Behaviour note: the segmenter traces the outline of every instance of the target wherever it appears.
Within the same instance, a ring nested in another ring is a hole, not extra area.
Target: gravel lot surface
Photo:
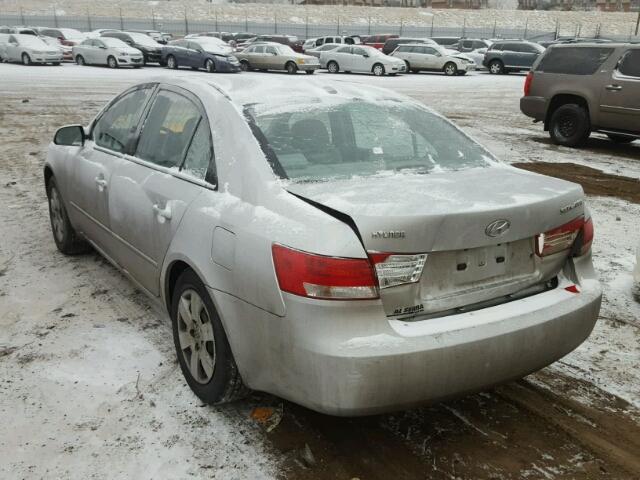
[[[148,68],[132,71],[64,65],[59,67],[30,67],[2,64],[0,68],[0,375],[0,478],[185,478],[250,479],[273,478],[312,479],[561,479],[640,478],[640,304],[633,298],[631,273],[639,234],[640,142],[618,146],[597,135],[580,151],[553,146],[540,125],[534,125],[517,109],[524,76],[491,76],[482,72],[451,79],[438,74],[407,75],[394,78],[375,78],[364,75],[340,75],[338,79],[385,86],[417,98],[451,118],[505,161],[530,169],[578,181],[585,185],[596,226],[594,261],[602,277],[605,294],[601,318],[590,338],[578,349],[555,364],[523,380],[438,405],[387,415],[354,419],[330,418],[259,392],[245,401],[222,407],[203,406],[185,384],[176,361],[168,317],[96,253],[68,258],[57,252],[50,231],[42,171],[47,145],[57,127],[65,124],[88,123],[105,102],[131,84],[162,74],[191,76],[205,73]],[[300,75],[291,79],[291,88],[307,79]],[[315,77],[337,79],[321,72]]]

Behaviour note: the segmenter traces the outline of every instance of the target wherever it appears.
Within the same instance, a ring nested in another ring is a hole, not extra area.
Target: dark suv
[[[545,50],[541,45],[526,41],[515,41],[500,41],[491,45],[485,54],[483,65],[488,69],[491,74],[504,74],[517,71],[529,70],[537,59]]]
[[[622,44],[570,44],[551,46],[534,65],[525,82],[524,96],[520,102],[521,111],[536,121],[543,121],[545,130],[549,132],[552,139],[557,144],[574,147],[584,144],[592,131],[598,131],[607,134],[613,141],[626,143],[640,137],[640,45]]]

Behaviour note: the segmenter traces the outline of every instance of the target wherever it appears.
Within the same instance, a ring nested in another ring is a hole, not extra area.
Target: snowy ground
[[[167,315],[154,310],[144,296],[96,254],[69,258],[58,253],[51,237],[41,173],[46,147],[58,125],[87,122],[108,99],[132,83],[163,75],[209,75],[204,73],[153,68],[131,71],[64,65],[60,67],[28,67],[0,64],[0,234],[0,418],[4,433],[0,438],[0,478],[354,478],[639,478],[640,470],[640,307],[631,294],[631,273],[639,235],[640,205],[612,196],[589,197],[595,223],[594,262],[601,275],[605,294],[601,318],[590,338],[581,347],[557,363],[524,380],[444,404],[396,414],[352,420],[325,417],[261,393],[235,405],[215,408],[201,405],[186,386],[176,362]],[[366,75],[340,75],[338,79],[383,86],[408,94],[448,116],[508,162],[547,162],[580,164],[633,179],[640,179],[640,142],[619,147],[596,135],[583,151],[554,147],[543,130],[518,112],[523,76],[476,74],[451,79],[438,74],[407,75],[395,78],[376,78]],[[282,422],[271,432],[250,416],[255,406],[274,408],[276,418],[282,409]],[[307,76],[291,78],[292,89]],[[319,73],[317,77],[335,80],[327,74]]]

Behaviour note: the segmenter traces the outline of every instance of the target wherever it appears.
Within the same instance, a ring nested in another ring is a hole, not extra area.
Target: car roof
[[[628,42],[608,42],[604,43],[594,42],[584,42],[582,43],[559,43],[550,45],[548,48],[586,48],[590,47],[605,48],[632,47],[638,48],[638,45],[633,44]]]
[[[227,78],[222,78],[210,80],[205,77],[188,76],[182,77],[168,76],[158,77],[155,81],[197,91],[204,91],[212,89],[221,93],[235,106],[241,109],[248,105],[272,105],[276,107],[282,105],[293,106],[301,104],[329,104],[337,100],[352,101],[356,99],[374,102],[379,101],[392,101],[418,104],[418,102],[395,92],[386,89],[339,79],[308,78],[296,85],[296,89],[292,91],[290,78],[281,76],[271,76],[267,78],[260,76],[245,75],[236,77],[231,80]]]

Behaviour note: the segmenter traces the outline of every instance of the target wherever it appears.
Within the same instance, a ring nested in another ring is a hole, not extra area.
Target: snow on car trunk
[[[543,256],[536,254],[536,237],[584,215],[583,192],[579,185],[502,166],[492,166],[444,173],[418,174],[386,174],[325,182],[296,182],[287,186],[290,192],[350,216],[353,220],[363,244],[376,266],[382,300],[388,316],[411,316],[461,309],[493,300],[507,301],[517,294],[528,295],[553,287],[554,278],[565,263],[569,250],[565,249],[553,255]]]

